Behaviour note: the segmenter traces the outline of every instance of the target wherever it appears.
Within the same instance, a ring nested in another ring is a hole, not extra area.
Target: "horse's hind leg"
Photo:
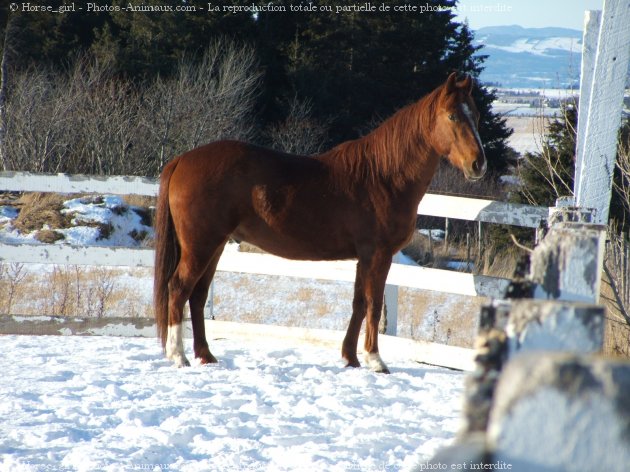
[[[194,339],[193,346],[195,357],[199,359],[201,364],[216,363],[217,361],[210,351],[206,337],[205,330],[204,308],[207,300],[209,288],[214,276],[218,262],[222,252],[225,243],[217,249],[204,274],[198,281],[190,297],[189,302]]]
[[[176,366],[181,367],[191,365],[184,354],[183,337],[183,328],[184,308],[200,278],[205,273],[210,257],[182,248],[181,256],[177,267],[168,284],[169,300],[168,312],[169,314],[166,346],[166,356],[174,362]]]
[[[185,252],[183,253],[176,269],[168,284],[169,299],[168,314],[168,327],[166,344],[165,346],[167,358],[173,361],[177,367],[189,366],[190,364],[185,355],[183,341],[183,329],[184,307],[190,296],[194,287],[202,272]]]

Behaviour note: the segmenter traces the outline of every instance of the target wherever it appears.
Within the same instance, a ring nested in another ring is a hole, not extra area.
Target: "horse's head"
[[[483,177],[487,168],[484,150],[477,128],[479,117],[479,113],[471,97],[473,82],[470,76],[458,82],[455,73],[451,73],[438,95],[435,111],[434,133],[435,137],[434,145],[439,153],[444,156],[456,167],[462,170],[466,178],[470,180],[477,180]]]

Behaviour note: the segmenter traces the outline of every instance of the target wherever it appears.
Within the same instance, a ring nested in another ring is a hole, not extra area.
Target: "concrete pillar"
[[[522,299],[524,300],[497,301],[482,307],[479,332],[476,344],[477,354],[475,360],[477,368],[467,379],[465,395],[464,412],[465,425],[464,430],[468,433],[485,431],[494,399],[495,387],[504,365],[524,353],[537,352],[553,352],[596,353],[602,351],[604,340],[604,308],[598,305],[580,303]]]
[[[557,353],[531,353],[516,358],[507,364],[498,383],[488,426],[487,443],[487,461],[512,465],[512,471],[627,471],[630,460],[630,362],[596,357]]]
[[[601,281],[605,243],[605,226],[564,222],[557,224],[551,228],[546,236],[532,253],[529,279],[537,285],[534,294],[534,298],[588,302],[593,303],[598,301]]]

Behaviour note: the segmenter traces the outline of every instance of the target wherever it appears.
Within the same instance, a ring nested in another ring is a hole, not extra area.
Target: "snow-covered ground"
[[[104,196],[71,198],[65,201],[61,213],[71,217],[72,225],[68,228],[52,228],[58,233],[64,237],[55,244],[68,244],[80,246],[88,245],[103,246],[116,246],[133,247],[142,245],[141,239],[138,235],[153,238],[153,228],[145,225],[137,207],[127,205],[122,197],[114,195],[102,195]],[[18,217],[18,210],[10,205],[0,206],[0,242],[16,244],[40,244],[35,237],[37,231],[25,234],[18,231],[12,224],[13,220]],[[99,227],[94,224],[110,225],[109,233],[105,238]]]
[[[450,442],[459,430],[464,374],[421,365],[388,355],[392,375],[375,374],[365,369],[343,369],[337,351],[311,346],[286,345],[275,340],[246,344],[233,340],[212,340],[211,346],[220,364],[177,369],[165,360],[154,339],[98,337],[57,337],[3,336],[0,358],[0,419],[0,471],[120,471],[125,470],[232,471],[253,470],[278,471],[407,471],[427,459],[440,447]]]

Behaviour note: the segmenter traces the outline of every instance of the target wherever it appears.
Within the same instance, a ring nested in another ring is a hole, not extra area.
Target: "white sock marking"
[[[190,364],[185,355],[183,344],[182,325],[181,324],[171,325],[168,328],[166,347],[166,357],[173,361],[176,366],[179,367],[189,366]]]
[[[379,372],[388,372],[389,370],[387,366],[381,358],[379,352],[375,353],[365,353],[364,359],[367,365],[372,371]]]

